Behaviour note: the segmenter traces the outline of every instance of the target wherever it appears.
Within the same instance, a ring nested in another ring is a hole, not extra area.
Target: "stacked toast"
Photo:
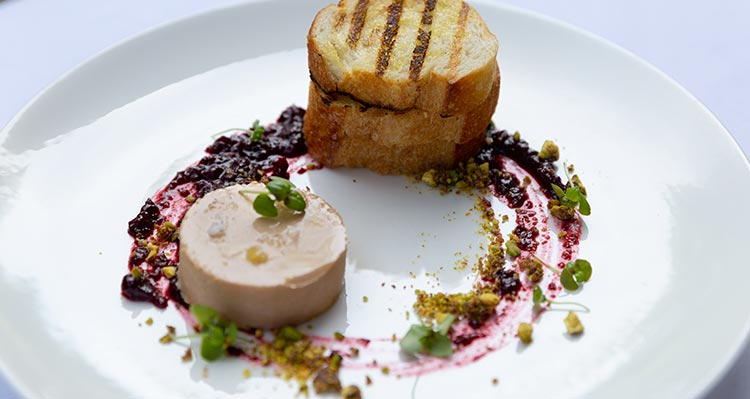
[[[497,59],[498,41],[475,10],[462,0],[342,0],[336,5],[329,5],[317,14],[308,33],[308,59],[311,79],[308,106],[304,122],[304,131],[310,155],[326,167],[365,167],[384,174],[414,174],[433,168],[449,168],[475,154],[485,139],[485,132],[498,101],[500,79]]]

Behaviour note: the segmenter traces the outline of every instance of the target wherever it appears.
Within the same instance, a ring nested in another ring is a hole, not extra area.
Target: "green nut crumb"
[[[172,223],[167,221],[158,227],[157,232],[157,237],[165,241],[171,242],[176,241],[178,237],[177,234],[177,230],[176,226]]]
[[[584,327],[580,321],[578,317],[574,312],[570,311],[564,320],[563,320],[567,330],[568,334],[575,335],[583,333]]]
[[[551,161],[558,161],[560,154],[559,148],[554,142],[550,140],[546,140],[543,144],[538,156],[541,159]]]
[[[528,280],[534,283],[541,281],[544,272],[542,263],[537,260],[531,257],[525,257],[518,262],[519,266],[521,270],[527,275]]]
[[[360,389],[356,386],[354,385],[351,385],[344,387],[341,392],[341,395],[343,399],[360,399],[362,398]]]
[[[139,280],[142,278],[143,278],[143,271],[140,267],[136,266],[135,266],[131,269],[131,273],[134,279]]]
[[[533,326],[529,323],[523,322],[518,325],[517,333],[520,340],[525,344],[529,344],[532,342]]]
[[[562,220],[571,220],[575,218],[575,210],[570,207],[558,205],[553,205],[550,210],[550,214],[556,218]]]
[[[585,187],[581,181],[580,177],[577,174],[572,176],[571,181],[573,185],[573,186],[577,187],[581,193],[585,196],[587,195],[587,192]]]
[[[519,247],[517,246],[516,242],[512,240],[509,240],[505,242],[506,248],[506,252],[511,258],[515,258],[521,255],[521,251]]]

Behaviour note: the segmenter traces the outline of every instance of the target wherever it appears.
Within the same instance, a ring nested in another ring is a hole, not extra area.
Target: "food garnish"
[[[546,303],[550,305],[570,305],[577,306],[581,308],[583,312],[587,313],[591,312],[589,308],[581,303],[569,301],[552,301],[547,298],[539,286],[535,284],[533,291],[533,303],[535,307],[539,307],[541,305]]]
[[[584,328],[578,317],[574,312],[570,311],[566,317],[563,321],[569,334],[574,335],[583,333]]]
[[[292,182],[286,179],[276,176],[270,176],[270,181],[265,184],[267,192],[257,192],[250,190],[240,190],[239,194],[258,194],[253,202],[253,207],[256,212],[261,215],[270,218],[278,217],[278,210],[276,207],[276,202],[281,202],[288,208],[294,211],[304,212],[306,205],[305,199]]]
[[[447,315],[437,327],[436,329],[422,324],[413,324],[405,336],[401,339],[400,344],[401,349],[405,352],[413,355],[420,354],[425,354],[437,357],[448,357],[453,354],[453,347],[447,334],[456,318],[454,315]]]
[[[518,325],[517,333],[520,340],[525,344],[530,344],[532,341],[533,326],[529,323],[523,322]]]

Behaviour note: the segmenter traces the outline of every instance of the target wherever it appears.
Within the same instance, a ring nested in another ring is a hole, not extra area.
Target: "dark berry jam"
[[[501,155],[511,158],[532,175],[538,181],[548,198],[554,198],[553,184],[564,187],[555,170],[553,162],[538,158],[538,151],[531,149],[528,142],[504,130],[496,131],[492,125],[487,130],[487,143],[476,158],[478,163],[489,162],[491,171],[495,174],[502,174],[503,168]],[[518,187],[517,178],[515,182],[510,181],[506,183],[500,182],[502,184],[511,184],[504,190],[509,190],[513,187]],[[503,187],[495,186],[496,191]],[[511,204],[518,204],[518,202],[511,202]]]
[[[490,174],[496,196],[504,196],[508,202],[509,207],[514,208],[519,208],[525,203],[528,198],[526,191],[521,185],[518,179],[515,175],[492,168]]]
[[[502,269],[496,273],[496,282],[497,292],[502,296],[508,296],[517,294],[521,287],[522,286],[517,273],[512,270]]]
[[[155,203],[149,198],[145,203],[136,217],[128,223],[128,233],[133,237],[139,239],[145,238],[151,235],[156,224],[160,222],[161,218],[159,209]]]
[[[219,137],[206,150],[207,155],[196,163],[177,173],[164,189],[145,201],[139,213],[128,225],[128,232],[134,239],[128,268],[140,267],[144,276],[136,280],[130,272],[122,279],[121,290],[123,296],[134,301],[148,301],[161,308],[165,307],[169,298],[182,305],[186,305],[173,276],[178,264],[178,238],[157,233],[170,220],[173,230],[193,202],[211,191],[236,184],[244,184],[260,180],[263,176],[272,175],[288,178],[289,158],[304,155],[307,151],[302,129],[305,110],[299,107],[291,106],[282,112],[276,122],[265,127],[261,139],[253,141],[250,135],[244,132],[230,136]],[[168,267],[173,268],[168,279],[162,272]]]

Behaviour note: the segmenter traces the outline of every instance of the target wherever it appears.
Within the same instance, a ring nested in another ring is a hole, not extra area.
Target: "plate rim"
[[[587,30],[554,17],[518,6],[491,0],[467,0],[471,3],[482,5],[543,22],[582,36],[620,54],[646,68],[689,99],[710,117],[711,121],[717,125],[730,145],[743,161],[746,170],[750,172],[750,160],[736,139],[716,115],[699,99],[673,78],[651,63],[624,47]],[[36,104],[64,81],[99,59],[112,56],[121,47],[144,40],[156,32],[169,30],[181,25],[234,9],[240,9],[261,3],[278,3],[278,0],[243,0],[235,3],[213,7],[160,23],[119,40],[87,57],[76,65],[59,76],[33,96],[0,130],[0,146],[3,145],[15,127]],[[704,398],[728,373],[737,362],[745,347],[750,346],[750,313],[745,320],[743,331],[739,331],[724,353],[718,356],[719,360],[709,367],[701,379],[690,384],[687,393],[694,398]],[[15,375],[8,359],[0,356],[0,371],[12,389],[18,392],[25,397],[30,397],[33,390],[27,385],[20,383],[22,379]]]

